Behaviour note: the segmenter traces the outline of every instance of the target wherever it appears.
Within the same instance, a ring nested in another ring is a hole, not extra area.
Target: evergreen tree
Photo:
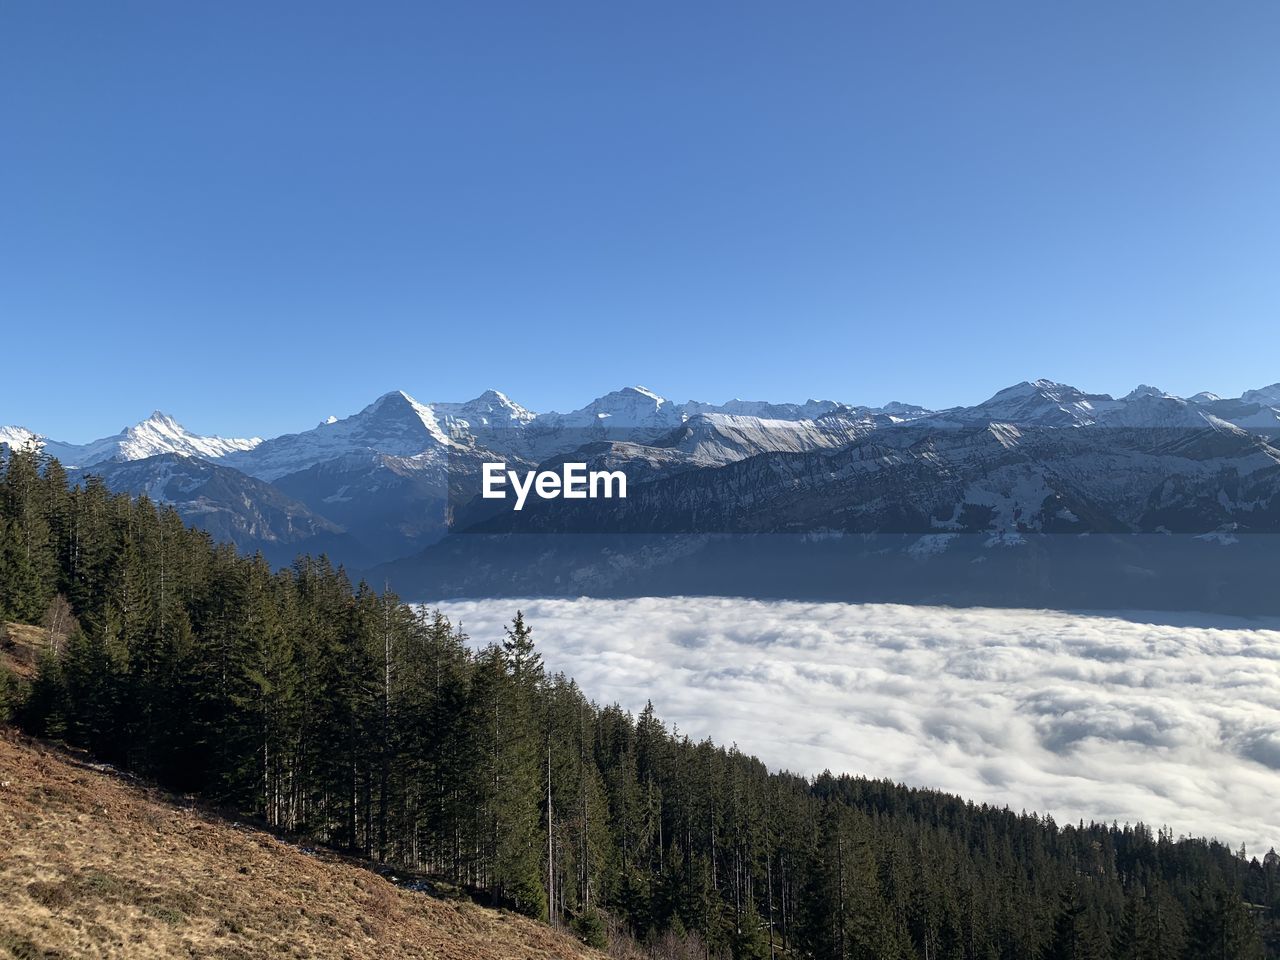
[[[1201,892],[1189,923],[1186,960],[1262,960],[1263,954],[1257,923],[1249,914],[1239,896],[1222,886]]]
[[[1155,960],[1251,960],[1280,954],[1260,939],[1258,917],[1280,916],[1280,857],[1251,860],[1219,843],[1177,839],[1168,831],[1083,823],[1069,825],[883,781],[827,774],[811,779],[768,771],[756,758],[666,729],[651,704],[634,717],[617,706],[597,706],[567,677],[547,674],[529,625],[519,611],[499,642],[476,651],[448,620],[351,582],[322,555],[279,571],[183,526],[173,511],[110,493],[93,477],[72,488],[58,464],[19,450],[6,455],[0,475],[0,615],[45,625],[49,638],[34,684],[0,674],[0,717],[16,714],[31,731],[90,749],[94,755],[309,837],[404,869],[445,877],[515,909],[565,925],[597,945],[613,926],[658,949],[714,957],[835,960]]]

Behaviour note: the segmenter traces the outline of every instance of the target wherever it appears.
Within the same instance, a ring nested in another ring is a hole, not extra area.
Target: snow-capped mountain
[[[16,426],[2,426],[0,430],[0,446],[5,446],[15,449],[22,449],[31,445],[41,445],[40,436],[25,428]]]
[[[1204,428],[1220,431],[1243,433],[1243,429],[1229,421],[1216,416],[1201,405],[1168,395],[1154,392],[1127,396],[1124,402],[1099,410],[1095,423],[1102,426],[1154,429],[1167,429],[1193,430]]]
[[[683,422],[684,414],[679,405],[662,397],[642,386],[634,386],[615,391],[596,399],[586,406],[567,414],[550,413],[542,419],[564,428],[588,428],[599,426],[609,429],[663,430]]]
[[[717,465],[692,465],[686,456],[663,466],[664,447],[613,444],[590,460],[635,477],[626,500],[532,502],[523,512],[500,511],[474,517],[464,532],[375,572],[407,595],[429,583],[432,596],[567,594],[630,596],[672,593],[912,602],[1214,610],[1280,614],[1271,574],[1280,558],[1280,452],[1265,438],[1231,426],[1068,428],[992,422],[942,428],[882,427],[835,449],[764,453]]]
[[[1145,397],[1160,397],[1171,396],[1157,387],[1146,384],[1140,384],[1121,399],[1125,401],[1131,401]]]
[[[935,411],[918,405],[893,401],[879,407],[869,408],[869,412],[887,415],[898,420],[907,420],[921,418],[929,415]]]
[[[702,414],[718,414],[774,420],[798,421],[816,419],[829,414],[850,410],[846,405],[830,400],[809,400],[802,404],[780,403],[734,399],[721,404],[691,401],[680,406],[681,411],[687,418]]]
[[[1239,399],[1244,403],[1268,406],[1280,406],[1280,382],[1261,388],[1244,392]]]
[[[680,406],[643,387],[625,387],[598,398],[585,406],[566,413],[554,412],[535,414],[493,391],[463,405],[437,405],[449,418],[455,441],[465,441],[532,464],[569,452],[587,443],[650,441],[682,423],[686,417]]]
[[[801,452],[845,446],[875,430],[879,424],[874,417],[857,415],[851,408],[840,407],[814,419],[770,419],[756,416],[721,413],[705,413],[692,417],[652,445],[683,452],[697,465],[723,465],[770,452]]]
[[[1135,395],[1118,402],[1107,394],[1087,394],[1074,387],[1043,379],[1025,381],[999,391],[986,401],[971,407],[960,407],[942,411],[922,419],[930,426],[956,426],[988,422],[1001,422],[1059,427],[1087,426],[1096,423],[1101,415],[1124,404]]]
[[[123,429],[120,433],[85,444],[62,443],[38,436],[23,428],[13,427],[0,428],[0,442],[10,442],[10,436],[23,442],[34,439],[40,444],[44,452],[57,458],[67,467],[85,467],[106,462],[139,460],[163,454],[174,454],[211,459],[219,459],[231,453],[251,450],[262,442],[260,438],[238,439],[196,435],[187,430],[171,416],[156,410],[149,417],[135,425]]]
[[[995,422],[942,431],[866,431],[840,446],[775,452],[706,465],[635,484],[626,501],[586,504],[546,501],[506,515],[508,529],[591,532],[764,533],[837,530],[855,534],[968,532],[1000,537],[1045,532],[1211,533],[1228,526],[1241,531],[1280,532],[1280,450],[1234,426],[1182,428],[1174,417],[1175,428],[1076,430]]]
[[[536,419],[537,415],[511,400],[503,393],[490,389],[474,399],[463,403],[436,403],[432,405],[436,415],[452,438],[464,441],[473,440],[482,443],[488,439],[500,444],[525,428]]]
[[[226,463],[258,479],[270,481],[326,462],[354,456],[379,455],[409,457],[438,452],[442,458],[453,443],[432,407],[420,403],[402,391],[390,391],[350,417],[323,422],[313,429],[300,433],[283,435],[260,443],[251,450],[227,457]]]
[[[1086,393],[1072,386],[1042,379],[1023,382],[1001,390],[986,401],[970,407],[957,407],[912,418],[914,428],[933,429],[953,429],[984,423],[1000,422],[1024,425],[1083,428],[1096,427],[1212,429],[1238,428],[1257,431],[1268,431],[1280,426],[1280,405],[1273,409],[1259,402],[1269,388],[1245,393],[1253,400],[1220,398],[1204,392],[1189,400],[1173,396],[1153,386],[1141,385],[1119,399],[1106,394]]]
[[[956,535],[979,532],[981,542],[1008,545],[1045,535],[1186,533],[1220,546],[1250,533],[1279,531],[1280,384],[1225,398],[1203,392],[1187,400],[1145,384],[1117,398],[1049,380],[1031,380],[1005,388],[978,405],[935,411],[899,402],[872,407],[827,400],[786,403],[741,400],[677,403],[641,386],[615,390],[567,413],[532,411],[494,389],[465,402],[423,402],[393,390],[346,418],[329,417],[311,429],[262,441],[197,436],[159,412],[114,436],[84,444],[59,443],[21,427],[0,427],[0,444],[17,448],[36,441],[71,468],[102,475],[109,486],[166,502],[219,537],[279,559],[291,551],[328,552],[333,559],[363,568],[380,563],[379,576],[462,529],[553,532],[615,530],[703,533],[719,530],[908,538],[890,549],[916,557],[957,556]],[[474,501],[481,464],[492,459],[524,468],[572,460],[626,472],[634,487],[626,502],[534,506],[519,516]],[[611,550],[609,564],[630,570],[670,551],[641,553],[634,538]],[[454,559],[498,571],[502,563],[462,552]]]

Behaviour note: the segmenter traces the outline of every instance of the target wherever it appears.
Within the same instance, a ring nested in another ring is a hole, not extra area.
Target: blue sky
[[[160,406],[203,432],[274,434],[351,412],[392,387],[429,399],[465,399],[492,385],[535,409],[567,409],[623,384],[642,383],[675,399],[830,398],[877,404],[894,398],[934,405],[973,402],[1018,379],[1046,376],[1113,393],[1145,381],[1182,394],[1208,389],[1228,395],[1280,379],[1280,57],[1280,6],[1272,3],[484,3],[32,3],[6,3],[0,13],[0,313],[4,334],[0,419],[75,441],[111,432]]]

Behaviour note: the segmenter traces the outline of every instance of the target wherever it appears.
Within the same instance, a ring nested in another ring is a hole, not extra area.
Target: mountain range
[[[216,537],[286,564],[299,552],[324,553],[352,569],[394,584],[409,598],[496,593],[701,592],[705,581],[734,593],[847,595],[858,592],[841,575],[870,565],[857,582],[887,584],[877,595],[903,595],[903,583],[926,583],[930,599],[965,599],[953,585],[973,581],[981,564],[1020,584],[1030,558],[1065,584],[1044,554],[1082,553],[1079,537],[1111,538],[1084,567],[1099,577],[1123,556],[1126,577],[1174,583],[1202,568],[1268,562],[1271,538],[1250,537],[1280,530],[1280,382],[1227,399],[1206,392],[1184,399],[1144,385],[1121,397],[1091,393],[1045,379],[1009,386],[978,405],[934,410],[900,402],[877,407],[832,401],[676,403],[640,386],[614,391],[568,413],[535,413],[492,389],[467,402],[423,403],[394,390],[345,419],[330,418],[309,430],[263,440],[197,436],[161,412],[117,434],[82,445],[59,441],[22,427],[0,427],[0,444],[39,445],[76,475],[97,475],[112,489],[165,502]],[[625,501],[537,501],[521,513],[478,497],[480,464],[501,459],[513,467],[551,466],[568,459],[626,472],[632,488]],[[1151,551],[1177,554],[1177,571],[1150,561]],[[1037,600],[1043,592],[1022,585],[1007,600]]]

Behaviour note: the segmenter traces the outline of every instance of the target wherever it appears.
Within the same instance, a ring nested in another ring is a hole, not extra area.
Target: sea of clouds
[[[1229,618],[1096,615],[1043,611],[757,601],[719,598],[653,598],[629,600],[497,600],[450,602],[438,606],[479,645],[501,639],[503,625],[521,607],[549,669],[573,676],[590,697],[638,712],[650,699],[667,726],[757,755],[772,767],[810,774],[829,769],[947,790],[968,798],[1052,815],[1060,822],[1083,819],[1168,825],[1178,834],[1214,836],[1258,854],[1280,843],[1280,623]]]

